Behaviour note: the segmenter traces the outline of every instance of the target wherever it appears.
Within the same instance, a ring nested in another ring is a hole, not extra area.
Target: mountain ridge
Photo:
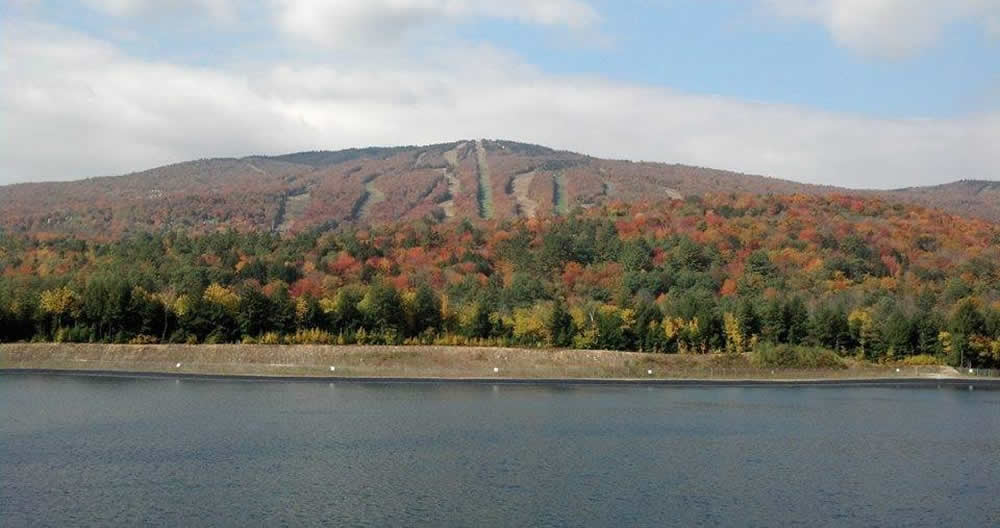
[[[70,234],[85,237],[113,238],[127,233],[178,228],[200,230],[229,227],[241,230],[297,231],[332,224],[373,224],[430,217],[442,222],[457,218],[501,219],[525,216],[561,214],[578,207],[587,208],[611,203],[667,200],[711,193],[762,194],[838,194],[881,199],[942,209],[950,213],[1000,222],[1000,183],[987,180],[960,180],[940,185],[882,190],[854,189],[798,182],[760,175],[678,164],[608,159],[521,142],[483,139],[414,146],[371,147],[192,160],[121,175],[56,182],[32,182],[0,186],[0,228],[16,232]]]

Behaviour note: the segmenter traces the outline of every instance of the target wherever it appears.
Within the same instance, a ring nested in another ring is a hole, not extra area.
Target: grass
[[[820,348],[803,346],[759,344],[751,355],[751,363],[756,366],[764,368],[811,368],[842,369],[847,368],[846,361],[832,351]]]
[[[479,204],[480,216],[485,219],[491,219],[494,215],[492,196],[492,186],[489,168],[486,157],[486,153],[481,141],[477,141],[476,146],[478,173],[478,184],[477,197]]]
[[[352,209],[352,218],[359,219],[365,217],[372,206],[385,200],[385,196],[383,192],[376,188],[374,182],[377,176],[373,175],[365,180],[364,189]]]
[[[702,355],[672,355],[590,350],[488,348],[437,346],[333,346],[311,345],[116,345],[94,344],[0,344],[0,369],[37,369],[96,370],[228,375],[454,378],[505,378],[628,379],[834,379],[940,375],[945,372],[937,366],[909,366],[899,371],[890,366],[880,366],[849,360],[840,368],[786,368],[757,366],[750,356]]]
[[[561,215],[566,215],[569,211],[568,195],[566,194],[565,177],[561,171],[553,177],[553,203],[556,214]]]

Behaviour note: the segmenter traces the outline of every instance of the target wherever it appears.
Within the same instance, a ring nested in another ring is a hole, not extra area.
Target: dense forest
[[[443,222],[431,218],[372,227],[330,226],[283,236],[271,233],[226,231],[195,234],[180,230],[139,234],[112,241],[81,240],[73,237],[0,233],[0,341],[152,343],[374,343],[474,344],[615,349],[690,354],[812,347],[875,361],[911,359],[990,367],[1000,366],[1000,226],[932,210],[848,196],[764,196],[724,194],[649,204],[610,203],[555,216]]]

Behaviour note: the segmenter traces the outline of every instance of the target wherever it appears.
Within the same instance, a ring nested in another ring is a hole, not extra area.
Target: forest
[[[915,206],[849,196],[711,194],[655,203],[610,203],[548,217],[442,221],[431,217],[370,227],[330,225],[292,235],[226,230],[200,234],[177,229],[107,240],[0,232],[0,342],[422,344],[608,349],[687,354],[815,350],[877,362],[907,361],[986,367],[1000,367],[1000,225]]]

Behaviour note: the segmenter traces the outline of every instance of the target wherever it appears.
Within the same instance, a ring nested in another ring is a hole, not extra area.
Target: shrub
[[[280,344],[280,335],[274,332],[269,332],[260,336],[257,340],[258,344],[267,345],[273,345]]]
[[[64,336],[65,340],[68,342],[81,343],[94,341],[94,337],[92,329],[86,326],[80,325],[76,325],[69,330]]]
[[[907,357],[901,362],[907,366],[935,366],[943,363],[934,356],[927,354],[921,354]]]
[[[336,337],[326,331],[319,329],[300,330],[293,334],[286,337],[286,344],[330,345],[336,343]]]
[[[159,342],[158,338],[148,335],[140,334],[128,340],[128,344],[135,345],[142,345],[155,344]]]
[[[839,369],[846,368],[844,361],[834,352],[826,349],[811,347],[782,344],[776,345],[766,343],[757,345],[751,356],[751,360],[754,366],[764,368],[835,368]]]

